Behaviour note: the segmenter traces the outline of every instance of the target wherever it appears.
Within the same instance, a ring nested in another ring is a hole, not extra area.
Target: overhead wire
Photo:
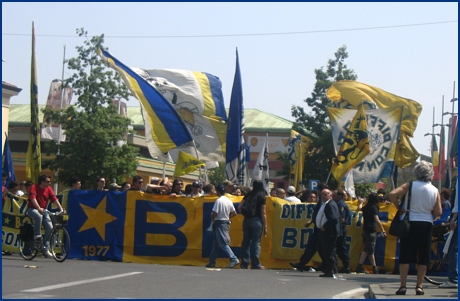
[[[450,23],[457,23],[459,20],[454,20],[452,21],[446,21],[423,23],[408,24],[383,26],[367,27],[355,28],[341,29],[319,30],[302,31],[290,32],[268,33],[258,33],[236,34],[221,34],[199,35],[180,35],[150,36],[114,36],[104,35],[105,38],[139,39],[152,38],[150,39],[173,38],[206,38],[229,37],[259,36],[289,35],[302,34],[328,33],[333,32],[359,31],[364,30],[374,30],[379,29],[398,28],[407,27],[422,26],[443,24]],[[80,36],[67,35],[39,34],[36,34],[36,36],[47,37],[74,38]],[[30,36],[30,33],[26,34],[14,33],[2,33],[2,35],[9,36]]]

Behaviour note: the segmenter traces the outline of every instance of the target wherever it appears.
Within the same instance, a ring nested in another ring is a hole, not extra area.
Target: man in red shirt
[[[27,214],[34,222],[34,239],[41,239],[41,225],[43,224],[45,231],[43,248],[42,252],[45,257],[53,257],[49,251],[49,238],[53,228],[51,220],[49,216],[45,211],[49,201],[55,203],[61,213],[63,209],[50,185],[50,177],[46,175],[41,175],[38,180],[38,184],[32,185],[29,193]]]

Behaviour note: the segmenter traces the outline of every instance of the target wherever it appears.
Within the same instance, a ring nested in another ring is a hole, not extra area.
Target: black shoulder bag
[[[407,206],[405,215],[403,219],[400,219],[400,216],[399,209],[392,221],[389,230],[389,234],[393,236],[400,237],[405,237],[409,236],[410,230],[409,215],[411,195],[412,185],[412,180],[409,184],[409,189],[408,193],[404,196],[402,200],[399,208],[402,208],[405,200],[407,199]]]

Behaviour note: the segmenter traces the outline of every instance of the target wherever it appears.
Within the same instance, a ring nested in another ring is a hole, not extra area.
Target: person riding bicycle
[[[61,213],[63,211],[62,207],[57,198],[50,184],[50,177],[46,175],[39,175],[38,184],[35,184],[31,187],[28,199],[28,207],[27,214],[34,222],[34,239],[41,239],[41,225],[43,224],[45,230],[45,234],[43,240],[43,247],[42,252],[45,257],[49,258],[53,257],[49,251],[49,239],[53,226],[49,215],[45,214],[48,201],[55,203]]]

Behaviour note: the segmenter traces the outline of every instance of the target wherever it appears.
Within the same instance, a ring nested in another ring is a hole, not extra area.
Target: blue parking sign
[[[310,190],[314,190],[316,191],[318,190],[318,186],[320,182],[319,180],[309,180],[309,188]]]

